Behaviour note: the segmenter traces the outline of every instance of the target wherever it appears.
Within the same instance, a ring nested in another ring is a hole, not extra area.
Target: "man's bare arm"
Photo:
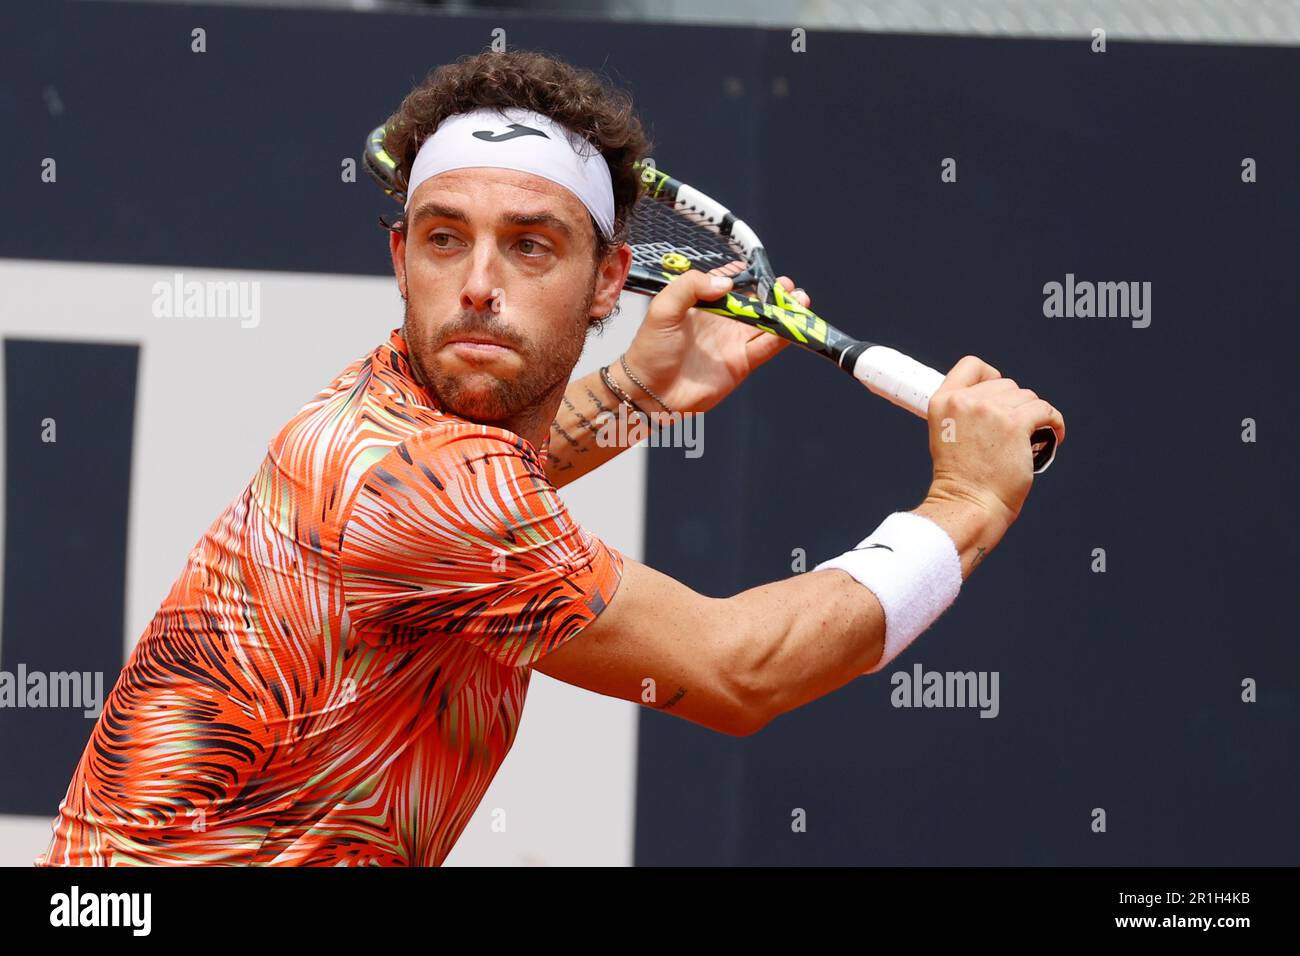
[[[608,607],[583,632],[535,664],[535,669],[562,681],[606,695],[662,710],[715,730],[737,736],[752,734],[777,716],[836,690],[878,663],[884,646],[885,619],[874,593],[840,570],[809,572],[724,599],[703,596],[670,577],[629,559],[620,585]],[[955,540],[965,577],[1006,531],[975,505],[929,498],[914,511],[937,522]]]
[[[832,691],[884,661],[886,628],[883,609],[872,591],[841,569],[815,571],[724,599],[706,598],[662,574],[628,560],[623,581],[608,606],[586,630],[534,665],[545,674],[600,693],[665,709],[700,724],[738,736],[754,732],[775,717]],[[963,580],[991,552],[1018,517],[1034,478],[1028,438],[1036,428],[1050,424],[1064,441],[1064,419],[1055,408],[974,356],[966,356],[955,365],[930,401],[928,418],[934,479],[925,500],[913,512],[939,525],[955,545]],[[917,635],[905,631],[894,633],[906,643]]]
[[[547,477],[558,488],[593,470],[625,450],[626,446],[598,440],[603,415],[617,415],[619,399],[603,382],[597,371],[570,382],[550,429],[546,467]],[[641,389],[629,380],[616,362],[609,367],[609,374],[616,384],[648,412],[658,412],[658,407]],[[604,433],[612,437],[618,434],[617,429],[610,428]]]

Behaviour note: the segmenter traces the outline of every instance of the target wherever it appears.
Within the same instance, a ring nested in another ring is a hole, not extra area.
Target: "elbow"
[[[767,720],[755,711],[739,703],[733,703],[721,715],[711,723],[710,728],[716,732],[722,733],[732,737],[746,737],[754,735],[766,725]]]
[[[775,689],[769,686],[767,656],[756,642],[749,639],[737,628],[724,633],[720,642],[723,651],[715,668],[717,684],[722,690],[726,720],[717,729],[731,736],[740,737],[752,736],[765,728],[781,711],[777,708]]]
[[[764,729],[779,713],[770,706],[772,695],[761,688],[760,683],[752,677],[732,678],[734,704],[729,728],[726,732],[735,737],[747,737],[753,735]]]
[[[728,727],[717,728],[730,736],[737,737],[746,737],[754,735],[764,728],[769,721],[765,719],[756,719],[748,715],[738,715],[736,721]]]

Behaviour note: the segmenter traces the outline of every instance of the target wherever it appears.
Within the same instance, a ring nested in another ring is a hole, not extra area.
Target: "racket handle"
[[[854,362],[852,373],[856,379],[877,395],[923,418],[928,418],[928,406],[932,396],[946,378],[942,373],[886,346],[872,345],[864,350]],[[1055,458],[1056,436],[1053,429],[1045,426],[1035,430],[1031,437],[1034,471],[1037,475],[1044,472]]]

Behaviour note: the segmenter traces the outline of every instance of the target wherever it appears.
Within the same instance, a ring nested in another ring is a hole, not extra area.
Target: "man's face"
[[[580,355],[591,320],[610,311],[627,270],[594,262],[595,237],[588,211],[572,192],[530,173],[496,168],[472,168],[445,172],[421,184],[412,201],[405,239],[393,236],[394,267],[407,295],[405,334],[416,373],[448,412],[481,423],[511,422],[559,398]]]

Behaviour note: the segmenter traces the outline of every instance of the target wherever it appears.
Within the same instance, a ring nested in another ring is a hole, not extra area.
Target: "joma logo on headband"
[[[478,139],[490,142],[500,142],[527,135],[536,135],[545,138],[549,138],[543,131],[517,123],[510,123],[509,128],[512,132],[504,133],[496,133],[490,130],[481,130],[473,132],[473,136]]]

